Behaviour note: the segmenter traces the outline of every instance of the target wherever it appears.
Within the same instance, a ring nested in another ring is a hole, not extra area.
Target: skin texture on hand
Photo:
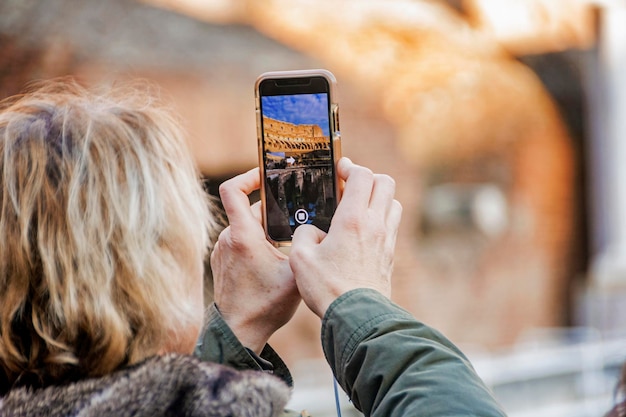
[[[211,255],[211,262],[214,278],[214,300],[226,322],[243,345],[259,354],[272,334],[292,318],[301,300],[289,264],[289,258],[279,251],[266,239],[260,218],[260,203],[250,206],[248,194],[260,187],[260,178],[258,169],[253,169],[223,183],[220,187],[221,200],[229,220],[229,226],[222,231]]]
[[[353,164],[349,159],[343,158],[338,162],[337,173],[345,183],[342,199],[334,215],[328,234],[310,225],[303,225],[297,228],[294,234],[289,260],[301,297],[310,309],[321,318],[334,300],[341,295],[355,288],[371,288],[390,298],[395,244],[402,211],[400,203],[394,199],[395,191],[395,181],[387,175],[375,174],[369,169]]]
[[[321,318],[329,306],[340,295],[357,288],[370,288],[390,297],[395,244],[402,211],[400,203],[394,199],[396,183],[390,176],[372,173],[369,169],[353,164],[348,158],[342,158],[337,165],[337,174],[345,183],[343,196],[333,218],[328,234],[311,225],[300,225],[295,232],[289,257],[276,249],[266,238],[261,221],[260,203],[250,206],[247,195],[261,186],[258,169],[251,170],[223,183],[220,189],[221,199],[230,224],[220,235],[211,257],[214,280],[214,299],[224,319],[244,346],[259,354],[272,334],[292,318],[302,297],[309,308]]]

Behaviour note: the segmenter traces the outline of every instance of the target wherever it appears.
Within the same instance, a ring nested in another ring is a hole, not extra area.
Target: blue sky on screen
[[[329,137],[328,105],[327,96],[325,93],[318,94],[280,95],[276,96],[262,96],[262,105],[263,115],[277,120],[297,124],[316,124],[321,127],[325,135]]]

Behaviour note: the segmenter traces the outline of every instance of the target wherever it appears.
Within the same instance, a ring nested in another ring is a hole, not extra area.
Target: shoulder
[[[89,379],[63,386],[54,386],[39,390],[18,389],[9,393],[0,404],[0,414],[12,415],[11,410],[29,410],[22,415],[32,416],[78,414],[100,416],[144,416],[177,415],[189,416],[204,415],[226,416],[231,415],[270,416],[279,415],[271,410],[283,410],[289,396],[289,388],[276,377],[255,371],[237,371],[222,365],[204,362],[190,356],[166,355],[151,358],[139,364],[100,378]]]

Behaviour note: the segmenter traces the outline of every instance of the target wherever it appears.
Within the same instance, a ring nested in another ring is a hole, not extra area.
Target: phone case
[[[312,69],[308,70],[296,70],[267,72],[260,75],[255,82],[255,105],[257,132],[257,139],[258,157],[260,172],[260,180],[261,188],[260,192],[262,205],[262,219],[267,239],[276,247],[288,253],[292,241],[277,241],[273,240],[268,232],[267,223],[266,194],[264,154],[264,142],[262,122],[260,85],[264,80],[273,79],[280,79],[319,76],[326,78],[329,86],[328,97],[330,107],[330,138],[334,160],[333,163],[334,168],[341,155],[341,136],[339,126],[339,108],[336,99],[336,78],[330,71],[323,69]],[[342,188],[339,179],[334,175],[335,180],[336,202],[338,203],[341,197]]]

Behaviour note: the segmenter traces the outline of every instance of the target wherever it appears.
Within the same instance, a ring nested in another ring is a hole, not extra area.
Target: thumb
[[[315,226],[309,225],[301,225],[294,231],[289,259],[289,263],[293,273],[300,295],[305,303],[318,317],[322,317],[329,303],[324,300],[333,298],[325,295],[325,287],[317,285],[319,271],[316,267],[319,262],[320,243],[324,240],[326,234]]]
[[[292,250],[301,248],[302,247],[309,247],[317,245],[323,240],[326,235],[326,233],[314,226],[305,224],[297,227],[293,235],[292,240]]]
[[[326,237],[326,233],[314,226],[309,224],[304,224],[297,227],[291,239],[291,248],[289,258],[292,259],[300,259],[304,257],[310,256],[314,253],[316,248],[322,241]]]
[[[295,276],[300,275],[297,273],[308,269],[306,265],[310,262],[315,262],[316,254],[318,251],[318,246],[327,234],[316,227],[311,225],[302,225],[297,227],[292,237],[289,259],[290,266]]]

